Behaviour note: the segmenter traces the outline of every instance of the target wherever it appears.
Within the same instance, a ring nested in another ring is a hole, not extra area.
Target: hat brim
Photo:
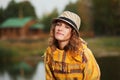
[[[75,29],[79,37],[79,31],[73,24],[68,21],[64,19],[58,18],[54,18],[56,19],[53,19],[52,23],[57,23],[55,22],[62,21],[68,23],[69,25]]]

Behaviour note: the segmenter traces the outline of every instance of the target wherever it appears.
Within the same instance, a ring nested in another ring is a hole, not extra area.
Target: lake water
[[[38,65],[34,75],[33,74],[33,79],[31,80],[39,80],[37,79],[41,80],[45,80],[45,74],[44,63],[42,62],[41,61]]]
[[[44,63],[43,62],[39,62],[37,66],[37,68],[33,75],[34,76],[29,77],[31,78],[26,78],[21,76],[17,76],[16,79],[17,80],[45,80],[45,74]],[[7,71],[3,71],[5,72],[2,74],[0,74],[0,80],[13,80],[13,79]]]
[[[97,58],[97,60],[101,70],[101,80],[120,80],[120,56],[111,56],[113,57],[109,57]],[[45,74],[44,63],[43,62],[39,62],[36,69],[33,74],[33,75],[28,78],[23,77],[19,75],[15,78],[17,79],[13,79],[7,71],[4,71],[4,73],[0,74],[0,80],[45,80]]]

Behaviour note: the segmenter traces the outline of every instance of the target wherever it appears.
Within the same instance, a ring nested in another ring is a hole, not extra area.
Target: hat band
[[[72,24],[77,28],[77,26],[73,21],[68,18],[64,17],[60,17],[58,18],[63,19],[71,23]]]

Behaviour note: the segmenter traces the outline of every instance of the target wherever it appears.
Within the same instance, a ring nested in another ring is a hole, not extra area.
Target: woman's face
[[[55,38],[59,41],[66,41],[70,39],[71,35],[72,28],[67,24],[66,23],[62,21],[58,21],[56,24],[55,29]]]

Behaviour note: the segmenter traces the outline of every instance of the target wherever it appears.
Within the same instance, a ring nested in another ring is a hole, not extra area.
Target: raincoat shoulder
[[[100,69],[98,64],[91,50],[88,48],[86,43],[83,44],[84,52],[85,57],[86,55],[87,61],[86,66],[84,72],[84,80],[100,80]]]

